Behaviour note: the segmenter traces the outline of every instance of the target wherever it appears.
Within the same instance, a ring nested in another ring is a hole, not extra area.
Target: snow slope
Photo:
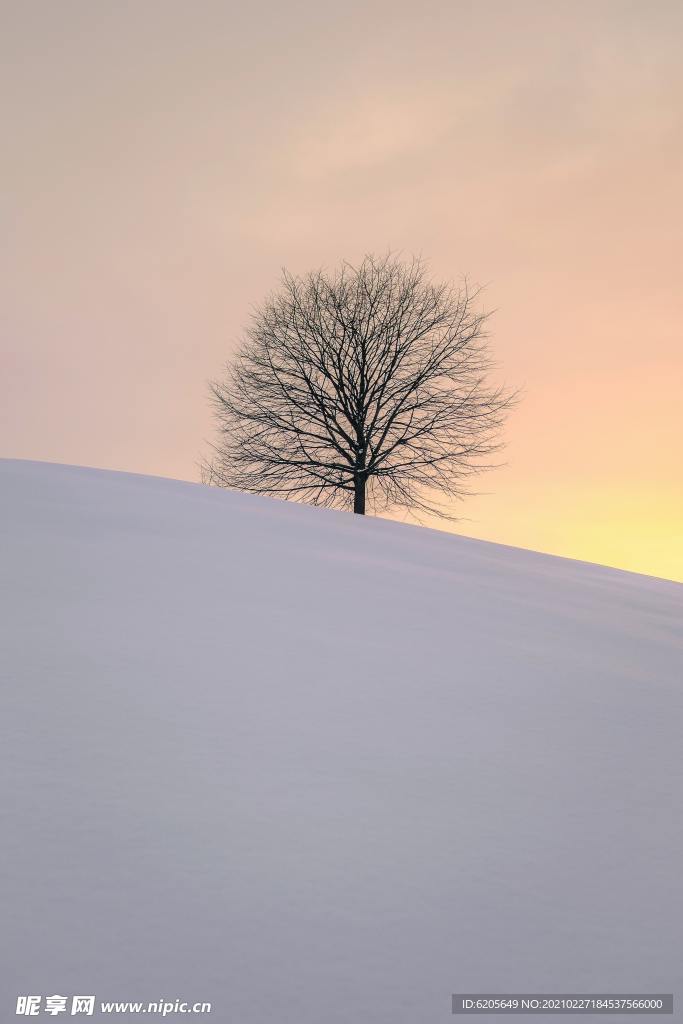
[[[0,1019],[14,1019],[17,994],[95,994],[99,999],[212,1001],[212,1020],[240,1024],[432,1023],[449,1021],[451,992],[677,992],[683,1000],[681,588],[673,583],[411,527],[159,479],[53,465],[0,462],[2,685],[2,926]]]

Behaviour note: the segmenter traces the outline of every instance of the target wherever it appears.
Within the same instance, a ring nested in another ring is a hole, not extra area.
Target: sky
[[[388,250],[427,257],[435,277],[483,284],[500,380],[524,391],[506,429],[505,466],[480,478],[453,531],[678,580],[683,578],[682,344],[683,181],[683,5],[677,0],[541,0],[287,2],[122,2],[1,0],[0,104],[4,134],[0,197],[0,455],[195,479],[212,432],[206,385],[232,355],[253,307],[276,286],[283,266],[297,273]]]

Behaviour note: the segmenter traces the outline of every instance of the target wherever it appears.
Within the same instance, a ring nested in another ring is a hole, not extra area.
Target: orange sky
[[[1,357],[0,454],[197,479],[196,463],[211,432],[204,384],[229,356],[252,305],[275,284],[282,264],[296,271],[389,248],[429,256],[436,276],[485,282],[501,376],[526,392],[508,427],[507,467],[479,479],[485,494],[467,503],[463,533],[678,579],[683,578],[682,367],[683,165],[683,6],[677,1],[462,2],[262,3],[239,5],[220,0],[107,4],[68,0],[62,4],[18,0],[5,5],[0,73],[4,144],[0,214]]]

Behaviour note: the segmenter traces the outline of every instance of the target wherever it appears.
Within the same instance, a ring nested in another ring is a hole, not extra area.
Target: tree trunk
[[[366,478],[363,476],[356,476],[354,484],[354,508],[353,510],[355,514],[365,515],[366,483]]]

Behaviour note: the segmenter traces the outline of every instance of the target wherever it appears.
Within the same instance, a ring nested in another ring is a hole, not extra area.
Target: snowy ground
[[[214,1022],[298,1024],[446,1024],[452,992],[676,992],[683,1001],[683,844],[681,588],[672,583],[421,529],[164,480],[11,460],[0,464],[2,684],[2,1021],[14,1019],[17,994],[93,994],[102,1000],[210,1000]]]

